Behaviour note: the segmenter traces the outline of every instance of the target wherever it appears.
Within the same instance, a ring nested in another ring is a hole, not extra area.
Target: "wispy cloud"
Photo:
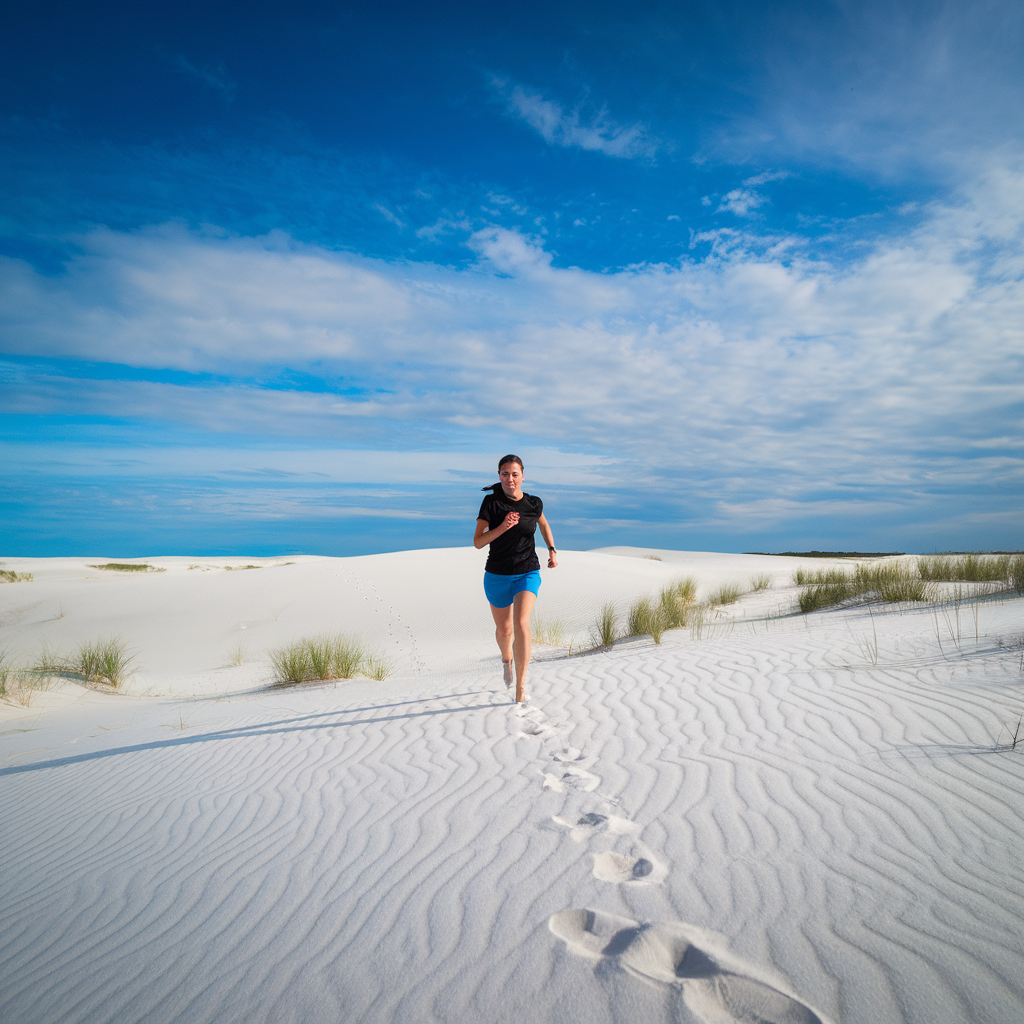
[[[379,203],[375,203],[374,208],[388,221],[400,229],[404,229],[407,225],[392,211],[387,207]]]
[[[508,112],[523,120],[534,129],[551,145],[595,151],[619,158],[652,158],[660,145],[643,124],[637,123],[626,125],[612,119],[604,106],[586,118],[581,108],[568,109],[558,102],[545,98],[542,93],[501,79],[494,79],[491,84],[506,102]]]
[[[784,179],[790,175],[786,172],[764,172],[744,180],[741,187],[732,190],[724,195],[718,207],[716,212],[730,212],[740,216],[746,216],[769,201],[764,194],[756,191],[756,187],[773,181]]]
[[[756,153],[759,159],[849,169],[894,180],[910,175],[917,181],[968,180],[993,151],[1020,153],[1024,142],[1020,112],[1024,91],[1020,52],[1024,29],[1024,7],[1008,2],[917,4],[900,5],[864,0],[857,4],[829,4],[812,17],[796,8],[766,8],[741,30],[751,108],[731,110],[706,136],[702,153],[743,163]]]
[[[209,63],[200,65],[188,60],[183,54],[175,54],[169,58],[172,67],[181,74],[210,88],[220,93],[223,98],[228,101],[233,100],[237,87],[237,82],[230,76],[222,63],[213,64]]]

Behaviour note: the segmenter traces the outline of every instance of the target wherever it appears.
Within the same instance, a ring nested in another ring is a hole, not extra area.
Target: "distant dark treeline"
[[[871,558],[895,556],[905,554],[905,552],[856,552],[834,551],[813,551],[758,552],[747,552],[743,554],[749,554],[796,557],[827,558]]]
[[[814,550],[812,551],[757,552],[743,552],[747,554],[778,556],[820,558],[872,558],[898,556],[906,552],[866,552],[822,551]],[[933,554],[952,555],[964,555],[968,554],[981,555],[1013,555],[1022,553],[1021,549],[1014,550],[966,551],[953,551],[933,552]]]

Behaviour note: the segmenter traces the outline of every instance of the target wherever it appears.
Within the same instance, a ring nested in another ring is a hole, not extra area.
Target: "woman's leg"
[[[503,662],[508,663],[513,658],[513,638],[514,634],[513,619],[514,604],[504,608],[498,608],[493,605],[489,605],[495,624],[495,638],[500,651]]]
[[[530,619],[536,596],[532,591],[524,590],[516,594],[513,600],[511,620],[514,630],[514,640],[513,645],[516,676],[516,702],[522,702],[524,698],[524,686],[528,664],[532,653]]]

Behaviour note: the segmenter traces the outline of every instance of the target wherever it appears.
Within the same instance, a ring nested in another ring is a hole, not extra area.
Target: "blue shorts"
[[[515,594],[528,590],[537,596],[541,583],[541,577],[539,571],[533,570],[527,573],[512,575],[504,575],[494,574],[484,571],[484,590],[490,604],[497,608],[505,608],[512,605]]]

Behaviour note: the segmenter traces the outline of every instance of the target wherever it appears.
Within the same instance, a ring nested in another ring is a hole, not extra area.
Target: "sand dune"
[[[792,561],[751,556],[647,552],[566,552],[559,570],[547,572],[538,611],[579,633],[603,601],[651,591],[678,574],[694,574],[704,590],[769,571],[777,585],[729,607],[697,637],[684,629],[579,656],[539,647],[524,708],[508,703],[479,585],[480,552],[456,549],[343,559],[305,558],[256,570],[188,569],[200,560],[148,559],[168,571],[139,577],[104,576],[80,560],[7,560],[5,567],[35,573],[35,583],[0,586],[3,640],[18,657],[103,634],[120,634],[138,651],[138,672],[122,696],[65,685],[0,712],[0,816],[5,844],[0,915],[0,1019],[30,1024],[122,1022],[749,1022],[1006,1022],[1024,1020],[1024,867],[1024,754],[1007,750],[1008,729],[1024,709],[1019,642],[1024,598],[986,600],[955,636],[934,608],[849,609],[801,617],[775,617],[793,603]],[[396,663],[392,679],[270,689],[265,650],[304,632],[341,628],[360,633]],[[232,667],[226,651],[241,638],[250,662]]]

